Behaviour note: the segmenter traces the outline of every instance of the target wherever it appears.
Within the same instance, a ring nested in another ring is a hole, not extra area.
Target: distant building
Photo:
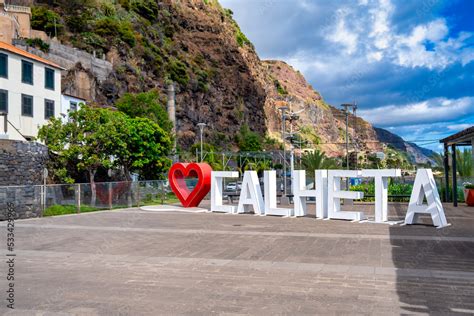
[[[61,109],[60,114],[63,119],[63,122],[67,121],[70,112],[73,112],[79,110],[81,105],[86,104],[86,100],[78,97],[66,94],[62,94],[61,97]]]
[[[29,6],[7,4],[5,0],[0,0],[0,41],[11,43],[13,39],[24,38],[40,38],[44,40],[49,39],[45,32],[31,29],[31,10]]]
[[[5,130],[4,120],[0,117],[0,137],[17,140],[29,140],[37,136],[38,128],[47,123],[52,116],[59,117],[62,110],[61,99],[61,72],[63,68],[52,62],[0,41],[0,115],[6,115],[8,122]]]

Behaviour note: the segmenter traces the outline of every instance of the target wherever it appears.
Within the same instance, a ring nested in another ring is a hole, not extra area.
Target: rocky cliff
[[[261,61],[250,43],[232,17],[232,12],[221,7],[216,0],[165,0],[157,2],[153,0],[120,1],[58,0],[52,6],[50,1],[37,1],[33,16],[36,26],[41,29],[41,21],[46,19],[38,14],[48,12],[43,16],[55,16],[56,29],[60,30],[58,37],[62,43],[88,52],[111,63],[112,69],[107,78],[89,78],[95,84],[88,100],[99,105],[112,106],[117,99],[126,92],[140,92],[158,88],[165,104],[166,86],[174,81],[177,89],[176,101],[177,135],[178,144],[183,149],[187,149],[198,140],[196,123],[203,122],[209,125],[205,130],[205,140],[225,150],[236,149],[235,140],[241,126],[247,125],[259,135],[281,140],[281,115],[277,109],[284,105],[299,116],[298,120],[287,122],[286,130],[298,133],[298,141],[318,146],[331,156],[343,156],[345,145],[345,114],[327,104],[298,71],[281,61]],[[379,140],[375,131],[367,121],[349,115],[349,141],[351,148],[363,153],[382,151],[384,146]],[[77,62],[64,76],[65,86],[74,90],[74,74],[82,68],[91,77],[95,73]]]
[[[281,138],[281,113],[277,113],[280,106],[287,106],[291,112],[296,113],[299,118],[287,125],[287,130],[298,133],[304,142],[318,146],[330,156],[341,156],[345,151],[345,113],[327,104],[319,93],[315,91],[300,72],[295,70],[289,65],[281,61],[263,61],[262,64],[265,75],[267,96],[265,104],[266,121],[267,129],[270,134]],[[348,121],[348,139],[351,151],[356,149],[359,153],[382,151],[383,147],[371,125],[362,119],[349,114]]]

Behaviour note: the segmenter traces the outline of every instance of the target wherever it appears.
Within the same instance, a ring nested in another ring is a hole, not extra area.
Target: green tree
[[[302,157],[302,164],[307,173],[311,174],[314,173],[314,170],[321,169],[337,169],[338,165],[335,159],[327,157],[324,152],[317,150],[305,153]]]
[[[440,171],[444,170],[444,155],[440,153],[434,152],[432,156],[430,157],[434,160],[435,164],[434,169],[438,171]]]
[[[110,154],[107,149],[114,141],[111,131],[115,128],[112,119],[115,115],[112,111],[104,109],[96,109],[85,106],[78,111],[70,113],[70,121],[63,124],[60,119],[55,118],[51,119],[50,123],[42,127],[39,131],[38,138],[46,143],[49,149],[58,155],[59,159],[65,163],[73,161],[78,170],[82,170],[87,172],[89,178],[91,189],[91,205],[95,205],[96,197],[96,192],[95,177],[97,170],[101,167],[110,168],[112,165]]]
[[[172,141],[168,134],[156,123],[147,118],[130,118],[125,115],[115,117],[115,124],[117,124],[116,133],[112,138],[116,141],[109,147],[109,151],[113,156],[117,165],[123,167],[124,173],[127,181],[131,181],[131,172],[138,172],[141,178],[146,180],[159,178],[171,165],[171,160],[167,157],[172,147]]]
[[[63,26],[59,15],[53,11],[50,10],[43,6],[36,6],[31,8],[31,27],[37,30],[41,30],[52,36],[60,35],[63,30]]]
[[[249,129],[248,125],[245,124],[241,127],[239,135],[237,136],[238,144],[240,151],[261,151],[263,148],[262,143],[261,136],[254,132]]]
[[[171,163],[167,156],[172,146],[172,142],[168,134],[154,122],[146,118],[130,118],[124,113],[107,109],[84,106],[79,110],[70,114],[71,120],[63,124],[60,119],[53,118],[48,125],[43,126],[40,130],[38,136],[48,147],[60,163],[55,165],[67,166],[72,164],[76,170],[87,172],[92,191],[91,204],[95,204],[96,195],[95,184],[95,176],[99,168],[110,168],[114,166],[123,168],[126,180],[131,181],[131,172],[138,172],[142,178],[149,179],[156,177],[169,167]],[[63,167],[53,172],[57,177],[72,182],[72,172],[67,172]]]
[[[115,104],[116,108],[131,117],[147,117],[159,125],[166,133],[171,133],[173,125],[168,116],[168,114],[164,106],[160,102],[160,98],[159,93],[155,90],[149,90],[151,91],[139,93],[125,93]]]

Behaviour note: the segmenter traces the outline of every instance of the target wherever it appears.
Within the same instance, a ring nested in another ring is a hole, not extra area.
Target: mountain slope
[[[404,141],[401,137],[386,130],[381,128],[374,127],[374,129],[377,134],[378,139],[383,142],[389,144],[400,151],[407,153],[409,158],[412,163],[420,164],[429,163],[434,163],[433,159],[431,158],[434,152],[428,149],[419,146],[413,143]]]

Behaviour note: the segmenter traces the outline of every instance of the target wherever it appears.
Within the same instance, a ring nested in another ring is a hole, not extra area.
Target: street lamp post
[[[356,105],[355,106],[355,102],[351,104],[350,103],[342,104],[340,106],[344,108],[345,118],[345,123],[346,125],[345,132],[346,160],[346,169],[349,170],[349,149],[348,130],[348,126],[349,122],[348,120],[349,112],[348,108],[351,107],[354,109]],[[346,189],[350,188],[349,187],[349,180],[350,179],[346,178]]]
[[[204,161],[203,160],[203,131],[205,126],[208,126],[204,123],[198,123],[197,125],[200,129],[200,162]]]

